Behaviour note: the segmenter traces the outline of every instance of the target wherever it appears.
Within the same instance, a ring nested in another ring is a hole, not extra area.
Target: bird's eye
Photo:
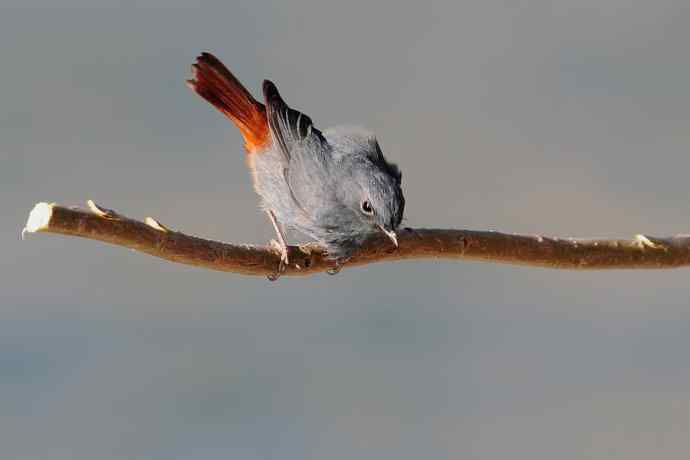
[[[370,202],[368,200],[364,200],[361,204],[361,209],[363,213],[369,215],[373,215],[373,209]]]

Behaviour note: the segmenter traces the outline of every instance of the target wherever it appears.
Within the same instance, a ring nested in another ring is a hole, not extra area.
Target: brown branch
[[[347,267],[386,261],[432,258],[437,259],[460,259],[564,269],[597,269],[672,268],[690,265],[690,234],[664,238],[637,235],[631,240],[587,240],[551,238],[482,231],[430,229],[404,229],[399,234],[399,248],[395,248],[385,236],[370,240],[346,263]],[[171,230],[150,217],[143,222],[131,219],[88,201],[90,211],[68,208],[54,204],[38,203],[31,212],[23,233],[45,232],[84,237],[130,248],[170,261],[214,270],[244,274],[270,276],[274,274],[279,262],[279,254],[271,247],[229,244],[195,237]],[[326,257],[321,247],[315,244],[289,247],[290,263],[283,275],[290,276],[306,275],[335,269],[335,263]]]

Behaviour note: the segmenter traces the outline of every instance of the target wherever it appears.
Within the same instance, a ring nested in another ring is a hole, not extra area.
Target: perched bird
[[[243,136],[247,153],[246,158],[255,189],[261,199],[261,206],[269,216],[277,235],[277,245],[281,255],[281,271],[289,261],[284,227],[295,229],[324,245],[328,255],[339,263],[346,261],[357,247],[374,234],[383,231],[397,248],[396,232],[402,220],[405,202],[401,188],[401,173],[397,166],[385,160],[375,136],[359,128],[337,127],[321,131],[316,128],[308,116],[288,106],[281,97],[275,85],[269,79],[263,82],[263,103],[257,101],[230,71],[212,54],[203,52],[192,66],[193,79],[187,81],[189,87],[234,122]]]

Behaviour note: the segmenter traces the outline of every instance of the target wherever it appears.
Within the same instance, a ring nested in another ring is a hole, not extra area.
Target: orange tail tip
[[[265,149],[270,144],[271,139],[264,105],[254,99],[248,91],[230,71],[212,54],[203,52],[192,66],[193,79],[187,81],[187,85],[194,91],[233,121],[243,135],[247,151],[251,153]]]

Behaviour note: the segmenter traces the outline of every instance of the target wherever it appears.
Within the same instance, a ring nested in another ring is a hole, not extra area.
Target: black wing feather
[[[270,80],[264,80],[263,85],[263,91],[268,111],[268,123],[271,131],[281,151],[289,162],[292,150],[294,145],[313,134],[322,135],[319,131],[313,127],[313,123],[309,116],[297,110],[290,108],[281,97],[275,85]]]

